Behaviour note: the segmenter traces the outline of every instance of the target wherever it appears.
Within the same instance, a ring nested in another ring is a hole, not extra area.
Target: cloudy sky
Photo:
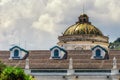
[[[90,19],[90,20],[94,26],[98,27],[103,33],[105,36],[109,36],[110,39],[109,40],[110,42],[115,40],[118,37],[120,37],[120,0],[0,0],[0,50],[7,49],[7,50],[14,44],[19,45],[24,48],[29,49],[49,49],[54,46],[58,42],[57,38],[64,32],[66,28],[73,24],[78,20],[78,16],[83,13],[83,3],[84,5],[84,12],[89,15]]]

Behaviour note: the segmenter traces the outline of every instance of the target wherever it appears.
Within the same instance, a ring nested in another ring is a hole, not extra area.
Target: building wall
[[[117,79],[113,79],[112,77],[104,76],[77,76],[79,77],[73,76],[64,76],[66,77],[62,76],[35,76],[36,80],[119,80]]]
[[[90,50],[91,50],[91,47],[93,47],[97,45],[99,45],[107,49],[109,45],[109,41],[108,43],[109,38],[107,36],[103,36],[89,35],[73,35],[69,36],[60,36],[58,37],[59,41],[57,44],[61,47],[63,47],[67,50],[77,50],[75,49],[79,47],[79,49]]]
[[[91,48],[96,47],[94,46],[99,45],[107,49],[108,47],[108,43],[99,42],[85,41],[69,41],[71,42],[62,43],[58,45],[60,46],[66,49],[67,50],[83,50],[81,49],[86,50],[91,50]],[[61,45],[62,45],[63,46],[61,46]]]

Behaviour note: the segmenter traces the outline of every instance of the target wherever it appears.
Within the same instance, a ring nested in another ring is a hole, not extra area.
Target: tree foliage
[[[120,38],[118,38],[113,42],[118,42],[119,43],[120,42]]]
[[[120,38],[117,38],[115,41],[109,44],[109,48],[112,49],[116,50],[120,50]]]
[[[19,68],[11,67],[7,67],[2,71],[0,80],[35,80],[31,77],[33,76],[28,75],[23,72],[25,71]]]
[[[0,61],[0,75],[4,69],[5,67],[6,69],[6,65],[4,64]]]

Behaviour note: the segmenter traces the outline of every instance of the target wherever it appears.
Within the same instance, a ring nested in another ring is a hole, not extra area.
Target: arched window
[[[14,52],[14,57],[18,57],[19,55],[19,50],[16,49]]]
[[[59,52],[56,48],[56,50],[54,50],[54,57],[59,57]]]
[[[101,56],[101,52],[100,49],[97,49],[96,52],[96,57],[100,57]]]

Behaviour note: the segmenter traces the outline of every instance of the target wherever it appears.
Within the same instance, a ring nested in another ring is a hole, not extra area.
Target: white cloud
[[[11,0],[0,0],[0,5],[3,5],[9,2]]]
[[[62,17],[63,13],[63,10],[62,10],[64,6],[63,4],[62,6],[62,1],[58,0],[51,0],[53,1],[49,0],[45,8],[44,8],[43,12],[39,17],[38,21],[37,21],[33,23],[33,27],[41,30],[49,32],[54,33],[55,28],[59,25],[56,24],[60,22],[63,20],[63,15]]]
[[[53,17],[48,14],[45,14],[40,16],[38,21],[33,23],[33,27],[44,31],[51,32],[51,33],[54,32],[54,28],[58,25],[54,24],[56,23],[60,20],[57,19],[57,17]],[[60,18],[60,17],[59,16],[59,18]]]
[[[113,20],[118,21],[119,23],[120,15],[120,1],[118,1],[114,0],[116,1],[111,1],[111,3],[109,5],[110,14]]]
[[[120,9],[119,11],[120,5],[120,1],[116,0],[105,0],[103,1],[99,0],[95,0],[95,3],[94,4],[96,9],[94,9],[98,12],[94,13],[99,16],[100,19],[101,17],[102,15],[102,19],[101,20],[105,21],[106,23],[107,20],[116,21],[114,22],[119,22],[120,17],[119,13],[120,15]],[[95,12],[95,11],[94,10],[94,12]]]
[[[13,21],[10,19],[3,20],[2,18],[1,23],[1,27],[6,28],[8,28],[11,24],[12,26]]]
[[[113,30],[115,27],[116,29],[114,30],[119,30],[120,28],[119,29],[120,22],[119,24],[120,14],[120,1],[116,0],[103,0],[105,1],[97,0],[91,0],[93,1],[87,0],[86,1],[80,0],[28,0],[1,0],[0,5],[0,40],[1,46],[0,44],[0,49],[8,49],[11,44],[15,43],[18,44],[20,40],[22,44],[20,45],[24,45],[25,40],[27,43],[28,49],[48,49],[57,43],[57,38],[60,33],[65,31],[66,28],[73,24],[77,21],[77,17],[83,12],[83,2],[85,5],[85,13],[87,13],[90,17],[91,22],[92,20],[93,26],[95,23],[95,26],[99,26],[101,27],[97,27],[101,29],[103,33],[113,35],[112,37],[116,35],[117,38],[120,34],[119,32]],[[109,29],[104,29],[104,28],[108,28]]]

